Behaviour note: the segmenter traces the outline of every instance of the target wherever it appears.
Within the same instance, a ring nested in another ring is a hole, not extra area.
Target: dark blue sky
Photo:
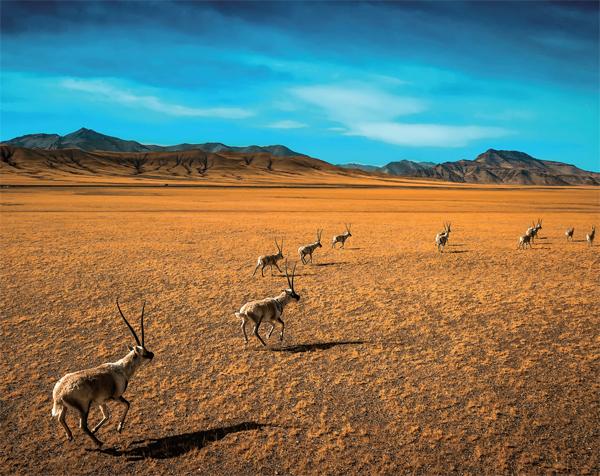
[[[123,138],[158,144],[216,141],[237,145],[282,143],[294,149],[333,162],[383,163],[401,159],[442,161],[473,157],[490,147],[525,151],[539,158],[564,161],[599,171],[599,8],[597,2],[338,2],[334,3],[66,2],[2,2],[1,85],[1,139],[34,132],[68,133],[83,126]]]

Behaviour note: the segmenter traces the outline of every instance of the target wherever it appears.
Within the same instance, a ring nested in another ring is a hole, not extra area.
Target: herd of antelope
[[[100,448],[103,444],[94,434],[110,419],[110,411],[107,402],[116,401],[124,405],[124,410],[117,427],[118,433],[123,430],[130,403],[123,396],[130,379],[141,366],[152,361],[154,354],[146,348],[144,336],[144,316],[145,302],[142,308],[140,320],[141,340],[123,313],[117,298],[116,305],[120,315],[135,340],[135,346],[129,346],[129,352],[121,359],[115,362],[106,363],[93,368],[66,374],[54,385],[52,416],[57,417],[64,430],[69,441],[74,439],[65,419],[68,409],[74,410],[79,415],[79,427]],[[283,238],[280,243],[275,239],[278,252],[272,255],[263,255],[258,258],[253,277],[260,267],[262,276],[266,267],[270,268],[272,275],[274,266],[280,273],[284,273],[289,287],[282,290],[278,296],[247,302],[234,315],[241,320],[241,327],[245,344],[249,344],[245,325],[250,321],[253,325],[253,334],[263,346],[267,345],[259,333],[260,326],[263,322],[271,326],[266,335],[269,340],[276,325],[280,327],[279,340],[283,341],[285,324],[282,318],[285,306],[292,302],[301,300],[294,287],[296,264],[292,266],[291,273],[286,259],[283,272],[277,263],[283,259]],[[303,266],[313,263],[313,253],[321,246],[322,229],[317,230],[315,242],[299,247],[298,254]],[[542,220],[538,219],[519,239],[518,248],[524,249],[531,246],[542,228]],[[444,229],[435,235],[435,242],[438,252],[442,253],[449,240],[451,230],[451,222],[444,223]],[[103,418],[90,431],[87,421],[92,403],[98,405]],[[332,249],[340,242],[342,249],[351,235],[351,225],[346,223],[346,231],[332,238]],[[595,225],[586,236],[587,243],[592,247],[595,235]],[[567,241],[573,240],[574,228],[570,226],[565,233]]]

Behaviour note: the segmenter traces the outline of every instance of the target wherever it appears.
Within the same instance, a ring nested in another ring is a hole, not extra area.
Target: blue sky
[[[34,132],[66,133],[85,127],[126,139],[158,144],[217,141],[235,145],[282,143],[295,150],[335,163],[356,162],[381,165],[397,159],[441,161],[472,158],[489,148],[521,150],[539,158],[564,161],[591,170],[600,170],[599,13],[598,2],[352,2],[321,3],[17,2],[2,2],[0,138],[5,139]]]

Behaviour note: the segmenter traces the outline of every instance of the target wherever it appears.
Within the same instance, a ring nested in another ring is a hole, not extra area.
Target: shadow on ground
[[[337,346],[354,345],[360,345],[365,343],[365,341],[359,341],[346,341],[324,342],[320,343],[300,344],[288,346],[284,346],[279,348],[273,348],[269,349],[270,351],[277,352],[300,353],[303,352],[310,352],[320,350],[327,350]]]
[[[113,456],[121,457],[123,456],[130,460],[140,460],[149,458],[156,459],[166,459],[180,456],[194,449],[201,449],[209,444],[224,438],[229,434],[260,429],[264,427],[274,425],[263,424],[252,422],[244,422],[235,425],[183,434],[164,437],[157,439],[150,439],[133,442],[132,447],[122,450],[114,448],[110,449],[98,450],[102,453]]]
[[[470,251],[468,250],[449,250],[451,251],[447,251],[443,252],[446,254],[451,254],[466,253]]]
[[[313,265],[315,266],[324,267],[329,266],[333,266],[342,264],[346,264],[346,262],[328,262],[324,263],[317,263]]]

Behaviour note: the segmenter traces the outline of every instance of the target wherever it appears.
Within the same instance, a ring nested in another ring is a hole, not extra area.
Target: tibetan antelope
[[[334,236],[332,239],[332,248],[335,248],[336,243],[341,243],[341,247],[339,248],[344,248],[345,241],[350,237],[352,236],[351,231],[351,224],[345,224],[346,230],[346,232],[342,234]]]
[[[531,249],[532,244],[532,240],[531,235],[527,234],[520,236],[518,244],[517,249],[525,249],[528,245]]]
[[[281,274],[282,270],[278,267],[278,261],[284,258],[282,251],[283,249],[283,239],[282,237],[281,247],[278,243],[276,238],[275,243],[278,249],[278,253],[274,255],[267,255],[259,256],[253,275],[253,277],[260,266],[261,268],[261,273],[264,278],[264,271],[265,267],[269,266],[271,270],[271,275],[273,275],[273,267],[274,265]]]
[[[317,240],[313,243],[303,246],[298,249],[298,253],[301,260],[302,264],[307,264],[308,262],[307,255],[310,259],[310,263],[314,262],[312,256],[315,249],[322,247],[321,240],[322,230],[317,230]]]
[[[142,308],[141,319],[141,342],[134,330],[123,314],[117,299],[117,307],[121,316],[134,338],[137,345],[133,347],[128,345],[129,351],[126,356],[115,362],[103,364],[93,368],[66,374],[54,385],[52,416],[57,418],[64,428],[68,441],[72,440],[73,436],[65,420],[68,409],[74,409],[79,415],[79,424],[82,431],[92,439],[99,448],[103,443],[94,435],[110,417],[107,401],[115,400],[123,404],[125,408],[117,429],[118,433],[122,431],[130,404],[123,396],[130,380],[139,367],[153,360],[154,354],[146,349],[144,341],[144,315],[145,301]],[[98,404],[102,415],[102,420],[90,431],[87,424],[88,415],[92,404]]]
[[[527,229],[526,233],[530,238],[531,243],[533,243],[534,239],[536,238],[538,233],[542,228],[542,222],[543,221],[538,218],[537,223],[533,222],[532,221],[532,226]]]
[[[574,227],[569,227],[565,233],[567,241],[571,240],[572,242],[574,233]]]
[[[445,223],[444,225],[444,229],[443,231],[436,234],[435,241],[437,247],[439,252],[443,252],[443,250],[448,241],[450,232],[451,232],[451,224],[449,223]]]
[[[294,285],[294,281],[296,265],[293,266],[291,277],[288,273],[287,261],[285,267],[285,273],[289,287],[285,289],[276,297],[253,301],[247,303],[242,306],[239,311],[235,313],[236,317],[240,318],[242,322],[241,326],[243,333],[245,344],[248,344],[248,339],[246,331],[246,324],[248,320],[254,324],[253,333],[264,347],[266,344],[259,334],[259,328],[262,322],[266,322],[270,324],[272,328],[268,331],[267,338],[268,340],[272,333],[276,323],[281,326],[280,341],[283,341],[285,324],[281,318],[285,306],[294,300],[299,302],[300,296],[295,292]]]
[[[589,246],[593,246],[593,242],[595,237],[595,226],[592,226],[591,229],[590,233],[589,233],[586,235],[586,239],[589,245]]]

